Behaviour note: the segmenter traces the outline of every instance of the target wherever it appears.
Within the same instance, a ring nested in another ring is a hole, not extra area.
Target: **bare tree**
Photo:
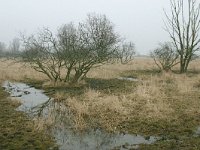
[[[176,50],[171,44],[172,43],[166,42],[162,44],[161,45],[160,43],[158,48],[151,52],[151,56],[154,60],[155,64],[157,65],[160,70],[168,72],[168,71],[172,69],[171,68],[179,63],[177,60],[179,55],[178,54]]]
[[[5,43],[4,42],[0,42],[0,58],[5,57],[3,58],[7,57],[7,47]]]
[[[199,51],[199,47],[200,39],[199,35],[200,19],[199,15],[200,11],[200,4],[195,0],[171,0],[171,13],[170,15],[165,12],[167,18],[165,23],[166,27],[166,31],[168,32],[173,43],[176,48],[178,53],[180,57],[180,72],[183,73],[187,71],[188,66],[196,52]]]
[[[74,70],[75,70],[75,74],[74,78],[72,82],[76,82],[81,79],[85,77],[88,72],[92,67],[106,63],[109,59],[113,58],[113,55],[117,55],[116,54],[118,50],[118,46],[117,46],[120,41],[119,39],[119,35],[114,31],[114,25],[109,21],[105,15],[89,14],[87,17],[86,21],[82,23],[79,23],[78,32],[78,36],[80,43],[79,50],[77,56],[77,63]]]
[[[124,64],[125,64],[133,60],[134,57],[136,52],[135,49],[135,44],[131,42],[127,42],[123,43],[120,47],[119,45],[119,49],[118,52],[117,57],[123,65]]]
[[[11,53],[15,54],[19,53],[20,47],[20,39],[18,38],[14,38],[10,44],[9,47],[9,51],[10,49]]]
[[[62,58],[64,65],[66,69],[66,74],[64,80],[64,82],[69,82],[70,80],[71,73],[74,68],[76,65],[78,61],[78,56],[79,54],[80,44],[77,30],[72,22],[68,24],[64,25],[63,26],[59,28],[58,33],[58,37],[60,52],[60,54]]]
[[[105,15],[89,14],[85,22],[79,24],[77,28],[71,23],[63,26],[59,29],[58,35],[60,50],[61,54],[62,52],[63,60],[67,70],[66,77],[64,81],[70,81],[71,83],[75,83],[79,81],[85,77],[92,67],[98,66],[105,63],[115,55],[116,55],[118,49],[117,44],[120,42],[118,34],[114,32],[114,27],[112,23],[107,19]],[[72,69],[75,73],[73,76],[71,73]]]
[[[43,73],[48,76],[49,80],[69,82],[72,83],[76,83],[85,77],[92,67],[96,67],[103,64],[109,62],[107,61],[111,59],[118,54],[120,50],[119,47],[121,41],[118,34],[114,31],[114,27],[112,23],[107,19],[105,15],[89,14],[85,22],[80,23],[77,27],[72,23],[67,24],[60,27],[55,37],[52,32],[47,29],[45,29],[36,36],[31,36],[27,38],[24,38],[25,50],[22,55],[23,61],[28,62],[35,70]],[[131,45],[124,46],[124,53],[130,51],[134,47],[132,43]]]
[[[0,51],[5,51],[6,49],[6,44],[2,42],[0,42]]]
[[[27,38],[23,37],[24,47],[25,45],[25,50],[22,54],[22,58],[25,63],[29,63],[33,69],[44,74],[51,80],[55,82],[59,81],[57,80],[61,81],[61,74],[60,72],[63,65],[62,60],[60,54],[58,50],[58,44],[56,39],[53,35],[53,34],[48,28],[44,28],[44,30],[43,31],[39,33],[37,37],[33,36],[31,36]]]

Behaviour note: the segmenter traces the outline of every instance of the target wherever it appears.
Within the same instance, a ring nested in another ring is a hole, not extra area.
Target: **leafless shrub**
[[[24,37],[23,39],[25,46],[25,50],[22,54],[22,59],[25,63],[29,63],[33,69],[34,69],[39,72],[43,73],[48,76],[48,78],[56,82],[58,80],[62,81],[61,80],[61,76],[60,72],[63,65],[63,62],[61,58],[60,54],[58,50],[58,44],[56,39],[53,35],[51,31],[49,29],[45,28],[37,37],[33,36],[31,36],[27,38]]]
[[[67,24],[60,27],[56,36],[48,29],[44,29],[38,36],[31,36],[27,38],[23,38],[25,46],[25,50],[22,56],[23,61],[30,63],[32,67],[37,71],[41,72],[48,76],[50,80],[68,82],[72,83],[76,83],[85,77],[91,68],[99,66],[107,62],[114,57],[119,56],[123,63],[127,62],[130,57],[132,57],[132,50],[135,48],[133,43],[126,44],[122,46],[122,51],[119,47],[121,41],[118,34],[114,30],[114,25],[109,21],[105,15],[89,14],[84,22],[79,24],[77,27],[72,23]],[[61,74],[61,70],[63,67],[65,71],[66,69],[65,74]]]
[[[122,64],[125,64],[133,60],[134,56],[136,52],[135,50],[135,46],[134,43],[130,42],[125,42],[127,43],[123,43],[120,47],[119,49],[117,58],[119,59]]]
[[[151,56],[154,60],[155,64],[157,65],[160,70],[163,70],[167,72],[174,66],[180,62],[177,62],[178,56],[178,55],[175,49],[171,44],[166,42],[167,43],[161,44],[159,44],[159,47],[155,49],[155,50],[151,52]]]
[[[199,17],[200,11],[200,4],[196,2],[198,1],[196,0],[171,0],[171,13],[170,15],[165,12],[166,16],[166,23],[165,21],[166,30],[169,34],[172,41],[180,57],[180,72],[182,73],[186,72],[189,64],[194,56],[200,49],[199,45],[200,41],[199,33],[200,25],[200,15]],[[184,4],[187,3],[187,5]]]
[[[100,15],[90,14],[85,22],[79,24],[78,31],[78,35],[80,43],[79,46],[79,50],[77,54],[77,63],[74,69],[75,70],[75,74],[74,78],[72,82],[76,82],[82,78],[85,77],[89,70],[93,67],[98,66],[104,63],[105,63],[115,55],[118,49],[117,44],[120,42],[118,34],[114,31],[114,27],[112,23],[107,19],[105,15]]]

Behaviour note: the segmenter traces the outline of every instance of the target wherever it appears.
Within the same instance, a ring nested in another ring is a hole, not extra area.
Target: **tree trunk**
[[[180,59],[180,73],[185,73],[187,71],[186,64],[186,58],[185,60],[183,56],[181,56]]]
[[[183,59],[180,64],[181,65],[180,68],[180,73],[186,73],[188,69],[189,64],[191,61],[191,56],[187,59]]]
[[[82,74],[82,72],[80,71],[76,71],[76,72],[71,83],[73,84],[78,82]]]
[[[188,66],[191,60],[191,56],[197,51],[199,51],[200,38],[199,33],[200,27],[199,29],[200,23],[200,3],[196,0],[172,0],[170,1],[171,5],[171,15],[167,15],[167,13],[165,12],[167,20],[165,24],[167,32],[168,32],[170,36],[172,41],[177,49],[177,51],[179,54],[181,58],[180,59],[180,73],[184,73],[187,72]],[[188,3],[187,4],[187,5],[184,4]]]
[[[68,81],[69,83],[70,79],[70,74],[74,64],[73,62],[69,67],[65,67],[67,68],[67,74],[66,74],[64,82],[67,82]]]

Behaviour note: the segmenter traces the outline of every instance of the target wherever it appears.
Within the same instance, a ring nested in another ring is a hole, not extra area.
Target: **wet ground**
[[[55,138],[61,150],[70,149],[74,150],[75,149],[81,149],[90,150],[97,149],[101,150],[108,149],[138,149],[140,144],[151,144],[155,142],[158,138],[152,136],[146,137],[146,138],[140,135],[135,135],[118,133],[112,134],[114,133],[108,133],[99,129],[93,130],[88,131],[80,133],[75,131],[71,129],[72,127],[70,123],[70,115],[67,108],[61,103],[55,102],[50,98],[44,94],[42,90],[38,90],[23,83],[17,83],[6,81],[3,85],[6,91],[10,93],[10,96],[18,99],[23,103],[16,109],[19,111],[23,111],[27,113],[32,117],[38,115],[44,119],[42,120],[48,120],[50,117],[54,122],[49,130]]]
[[[117,79],[121,80],[132,81],[139,81],[138,78],[134,77],[120,77]]]
[[[21,104],[17,101],[13,100],[7,97],[10,95],[4,91],[2,87],[0,87],[0,150],[34,150],[38,149],[43,150],[51,149],[53,150],[57,150],[57,145],[56,147],[55,142],[51,136],[47,133],[43,131],[41,131],[35,130],[33,121],[23,112],[14,110]]]

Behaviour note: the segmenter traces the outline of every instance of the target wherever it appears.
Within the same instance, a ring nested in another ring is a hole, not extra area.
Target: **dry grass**
[[[136,58],[131,62],[125,65],[119,64],[114,64],[104,65],[97,68],[93,68],[88,74],[88,77],[95,78],[109,79],[119,77],[120,74],[126,71],[133,70],[150,70],[155,69],[157,68],[152,59],[147,57],[148,58]],[[1,72],[0,76],[0,80],[22,80],[25,78],[29,78],[37,80],[43,80],[48,79],[41,73],[37,72],[29,67],[30,66],[24,66],[23,64],[19,63],[14,63],[13,61],[7,60],[6,61],[1,59],[0,64],[0,72]],[[192,62],[191,63],[189,67],[193,72],[200,70],[200,65],[198,65],[200,60],[196,60]],[[47,85],[52,85],[55,83],[48,82]],[[175,66],[175,69],[179,70],[178,69],[179,65]]]
[[[177,86],[177,90],[178,89],[180,93],[187,93],[191,92],[196,91],[196,88],[194,86],[195,84],[198,80],[199,78],[200,80],[199,76],[197,77],[190,78],[185,75],[180,75],[177,77],[176,75],[175,80]]]
[[[148,58],[136,58],[131,62],[125,65],[117,63],[118,64],[110,64],[101,66],[98,68],[94,68],[88,73],[88,77],[93,78],[98,78],[107,79],[116,78],[120,76],[120,74],[126,71],[133,70],[149,70],[157,68],[152,59],[147,57]]]
[[[109,94],[104,92],[89,88],[85,90],[84,94],[72,97],[71,97],[66,93],[58,90],[54,96],[56,100],[64,102],[69,109],[73,117],[74,129],[83,130],[89,127],[95,127],[100,126],[110,131],[114,131],[124,122],[131,121],[134,117],[143,120],[173,120],[180,117],[182,115],[193,116],[196,114],[200,114],[200,103],[198,97],[200,82],[200,75],[195,73],[200,70],[199,60],[195,61],[190,64],[190,70],[194,72],[192,75],[183,75],[170,73],[166,74],[145,74],[145,72],[138,75],[139,80],[136,87],[134,83],[131,90],[132,91],[125,93],[119,93],[115,94],[111,92]],[[149,58],[136,58],[134,61],[126,65],[115,64],[105,65],[98,68],[94,68],[89,72],[88,77],[93,78],[110,79],[117,78],[125,72],[129,71],[152,70],[156,68],[153,61]],[[38,73],[31,69],[22,67],[19,63],[8,67],[9,62],[1,62],[0,72],[1,70],[0,80],[21,80],[28,77],[34,80],[42,80],[47,79],[42,74]],[[46,82],[43,86],[45,87],[52,86],[52,82]],[[68,85],[60,83],[57,86],[66,88]],[[39,129],[43,126],[44,122],[40,120]],[[47,122],[51,125],[53,120],[49,119]]]
[[[120,73],[130,70],[141,70],[154,68],[156,67],[153,62],[150,58],[145,58],[139,59],[141,58],[136,58],[134,61],[129,63],[125,65],[119,64],[114,64],[104,65],[97,68],[93,68],[88,74],[88,77],[93,78],[97,78],[108,79],[115,78],[119,77]],[[2,60],[1,58],[0,63],[0,72],[1,72],[0,76],[0,80],[13,80],[18,81],[22,80],[26,78],[30,78],[34,80],[46,80],[47,78],[46,76],[41,73],[37,72],[33,69],[31,69],[28,65],[24,66],[23,64],[19,63],[14,63],[14,61],[8,60]],[[51,82],[47,82],[44,86],[51,86],[55,84]],[[60,84],[61,83],[56,83],[59,84],[58,86],[60,86]]]
[[[22,102],[18,99],[12,97],[8,99],[11,100],[11,104],[16,107],[21,105]]]
[[[160,75],[149,76],[138,83],[136,87],[132,89],[132,92],[125,95],[121,94],[115,95],[102,93],[93,89],[86,90],[84,94],[80,99],[72,98],[66,100],[66,104],[75,114],[75,126],[77,129],[81,128],[81,130],[88,127],[87,123],[89,119],[90,126],[95,125],[93,126],[99,125],[107,130],[111,131],[115,131],[117,127],[125,121],[130,121],[134,118],[138,118],[142,120],[152,120],[156,121],[161,120],[166,120],[170,121],[181,116],[180,111],[188,115],[192,115],[200,113],[200,104],[199,100],[195,96],[199,89],[195,86],[200,79],[200,75],[189,77],[185,75],[173,74],[164,74]],[[195,98],[190,98],[192,94]]]
[[[66,104],[74,115],[74,127],[79,130],[82,130],[88,127],[87,123],[89,118],[91,124],[88,126],[93,126],[93,127],[97,124],[99,124],[104,128],[111,131],[116,128],[117,125],[126,118],[126,116],[130,114],[130,110],[126,109],[126,105],[128,105],[132,102],[127,100],[125,98],[119,98],[118,96],[112,95],[105,95],[97,91],[90,89],[88,89],[84,94],[82,98],[82,100],[78,100],[75,98],[68,98],[65,102]]]
[[[159,76],[154,76],[147,80],[142,82],[137,86],[136,91],[130,96],[133,97],[137,97],[135,98],[138,103],[137,105],[142,105],[141,109],[139,111],[140,116],[150,118],[155,118],[155,117],[159,119],[162,118],[167,118],[170,113],[174,111],[170,108],[170,104],[167,100],[167,96],[165,93],[165,89],[166,83],[164,78],[162,77],[164,76],[157,77]]]
[[[11,80],[18,81],[22,80],[26,78],[30,78],[34,80],[43,80],[47,78],[43,75],[44,74],[39,73],[32,69],[28,66],[24,66],[23,64],[19,63],[14,63],[13,61],[7,60],[6,61],[1,59],[0,62],[0,67],[1,65],[0,70],[1,74],[0,75],[0,81]]]

